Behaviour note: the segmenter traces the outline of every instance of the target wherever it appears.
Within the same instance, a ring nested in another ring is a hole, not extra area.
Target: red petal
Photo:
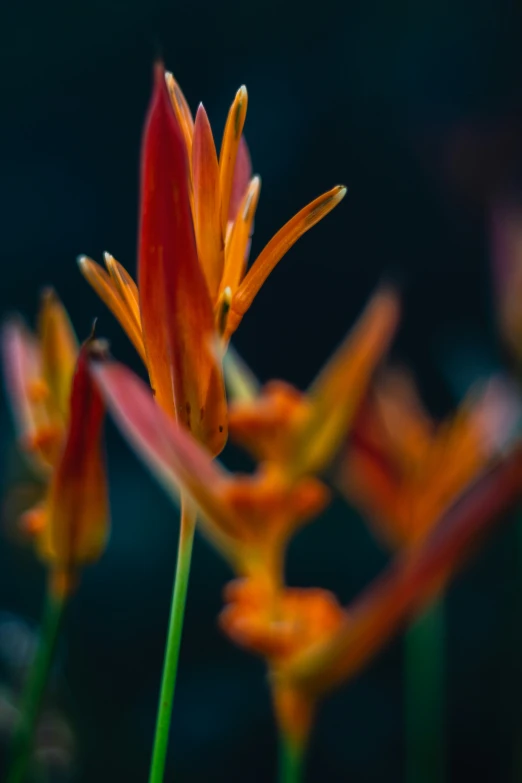
[[[194,410],[194,419],[198,419],[203,408],[213,360],[209,349],[213,327],[213,314],[206,282],[198,261],[189,194],[189,171],[186,147],[182,133],[171,106],[164,78],[163,65],[156,65],[155,85],[144,134],[142,158],[141,215],[139,258],[139,284],[142,324],[151,382],[161,406],[171,414],[175,413],[190,428],[190,411]]]

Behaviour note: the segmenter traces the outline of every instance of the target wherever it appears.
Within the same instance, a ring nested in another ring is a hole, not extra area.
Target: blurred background
[[[250,90],[246,133],[255,169],[264,180],[253,242],[253,256],[288,218],[312,198],[339,182],[349,186],[345,202],[297,244],[274,272],[240,327],[235,344],[262,380],[280,376],[303,388],[354,321],[382,277],[396,279],[404,290],[404,319],[392,355],[413,367],[428,407],[438,417],[448,412],[470,384],[504,363],[495,321],[488,233],[490,203],[502,193],[519,187],[522,157],[522,6],[509,0],[407,3],[400,0],[324,0],[319,4],[264,0],[185,3],[144,0],[36,3],[30,0],[3,5],[0,35],[0,142],[1,312],[20,311],[32,322],[42,286],[53,284],[68,308],[80,337],[87,336],[95,315],[116,356],[142,371],[131,345],[76,269],[75,256],[84,252],[101,261],[106,249],[131,271],[135,270],[140,136],[151,84],[151,65],[158,52],[175,74],[193,110],[202,99],[219,138],[229,104],[241,83]],[[108,430],[113,528],[111,543],[101,562],[88,571],[71,606],[59,652],[42,745],[57,781],[138,783],[147,779],[177,539],[177,513],[109,424]],[[502,526],[456,581],[448,596],[449,760],[452,780],[510,781],[514,740],[522,719],[521,611],[515,599],[516,570],[515,527]],[[229,569],[200,538],[194,556],[167,779],[182,781],[270,781],[274,777],[276,742],[264,667],[224,639],[215,623]],[[401,644],[399,637],[356,679],[323,704],[310,749],[308,781],[395,782],[403,778]],[[16,512],[32,486],[13,445],[11,418],[3,397],[0,419],[3,495],[0,561],[0,737],[3,756],[22,665],[40,614],[45,580],[32,552],[16,539]],[[386,564],[387,554],[374,542],[363,521],[338,498],[326,516],[297,536],[289,553],[288,578],[293,585],[325,585],[348,602]],[[230,450],[224,460],[237,468],[242,457]]]

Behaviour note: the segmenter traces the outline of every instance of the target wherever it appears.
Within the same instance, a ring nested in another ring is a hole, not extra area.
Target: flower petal
[[[121,298],[126,305],[128,311],[133,317],[136,329],[141,334],[141,318],[139,306],[139,294],[137,285],[121,264],[118,263],[111,254],[104,252],[104,260],[109,274]]]
[[[104,350],[101,343],[92,339],[82,346],[74,376],[70,401],[70,420],[62,455],[53,473],[46,504],[46,522],[40,534],[38,543],[41,554],[53,567],[55,579],[55,589],[68,590],[71,586],[71,580],[78,568],[98,558],[104,549],[109,529],[109,514],[108,491],[103,448],[103,430],[104,408],[102,398],[88,370],[88,359],[101,354]]]
[[[210,124],[204,106],[200,104],[196,117],[193,140],[192,155],[194,198],[194,220],[199,260],[205,274],[211,298],[215,303],[223,273],[224,255],[224,243],[221,224],[219,188],[219,166]]]
[[[49,389],[49,397],[56,409],[57,414],[63,423],[68,422],[71,386],[79,349],[77,339],[65,309],[53,291],[49,289],[43,293],[39,317],[39,333],[42,363],[42,376]]]
[[[182,134],[171,107],[165,85],[162,66],[157,65],[155,85],[143,140],[141,222],[140,232],[139,283],[141,314],[149,375],[159,403],[170,415],[174,415],[216,454],[224,445],[226,422],[224,397],[207,405],[208,387],[217,388],[212,378],[218,372],[211,348],[213,332],[213,314],[208,289],[197,255],[189,195],[188,160]],[[209,421],[209,415],[218,411],[220,421]],[[214,433],[215,441],[208,442],[209,433]]]
[[[239,286],[247,264],[250,239],[253,229],[253,224],[260,192],[261,181],[259,177],[254,177],[250,183],[245,193],[228,237],[226,243],[224,271],[220,289],[230,288],[233,297]]]
[[[235,317],[231,324],[231,334],[236,329],[241,319],[252,303],[256,295],[271,272],[277,264],[299,238],[331,211],[343,199],[347,189],[342,186],[338,186],[319,197],[305,207],[277,232],[254,262],[233,299],[231,313]]]
[[[230,108],[225,126],[219,159],[220,181],[221,215],[223,236],[226,236],[233,186],[236,174],[236,162],[241,142],[242,134],[247,111],[248,97],[246,88],[243,84],[239,89]],[[240,177],[244,172],[238,172],[238,181]],[[244,161],[239,165],[244,166]]]
[[[399,302],[397,294],[392,289],[384,289],[375,294],[354,330],[350,333],[325,366],[308,391],[311,414],[304,426],[298,430],[294,465],[290,467],[296,474],[320,472],[328,465],[345,436],[350,423],[358,408],[371,376],[393,338],[399,318]]]
[[[121,297],[120,292],[113,278],[98,264],[86,256],[79,256],[78,261],[79,268],[83,275],[97,294],[114,315],[133,344],[145,365],[146,365],[146,356],[141,331],[137,329],[136,321],[126,302]]]
[[[395,561],[379,579],[347,608],[348,618],[336,636],[326,644],[318,644],[315,650],[298,658],[281,676],[297,684],[308,692],[319,694],[353,676],[368,662],[407,619],[421,610],[448,581],[477,538],[485,533],[497,523],[506,509],[520,497],[522,490],[522,452],[518,450],[513,452],[502,462],[483,474],[460,501],[449,510],[414,557],[403,557]]]
[[[230,198],[228,218],[229,223],[234,221],[252,176],[252,166],[248,147],[244,135],[242,135],[240,141],[237,153]]]

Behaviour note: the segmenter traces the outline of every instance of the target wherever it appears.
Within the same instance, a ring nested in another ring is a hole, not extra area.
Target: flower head
[[[214,455],[220,452],[226,440],[227,415],[221,368],[214,346],[216,336],[226,344],[270,272],[297,239],[337,205],[346,191],[337,186],[304,208],[277,233],[247,271],[250,240],[260,187],[259,177],[252,178],[249,157],[242,135],[247,106],[247,91],[241,86],[230,109],[218,158],[208,118],[201,105],[194,120],[176,81],[157,64],[154,89],[144,134],[142,157],[141,210],[138,273],[138,287],[112,256],[106,255],[107,272],[85,256],[79,260],[83,274],[119,320],[148,367],[151,384],[161,407],[185,425]]]
[[[102,445],[103,403],[87,369],[88,359],[103,352],[103,344],[91,339],[80,350],[65,310],[53,292],[47,291],[43,296],[37,335],[33,335],[21,321],[13,319],[3,327],[3,354],[7,387],[17,426],[21,446],[45,478],[46,489],[42,500],[24,516],[24,520],[29,530],[34,533],[39,553],[50,568],[53,590],[67,593],[73,586],[78,570],[87,563],[98,558],[103,550],[109,529],[108,495]]]
[[[444,513],[498,452],[499,443],[512,429],[518,406],[506,388],[498,382],[491,382],[484,392],[471,394],[452,418],[437,425],[424,410],[410,376],[399,370],[387,370],[375,383],[360,411],[348,439],[339,470],[339,485],[348,498],[363,510],[382,536],[394,546],[415,545],[422,541]]]

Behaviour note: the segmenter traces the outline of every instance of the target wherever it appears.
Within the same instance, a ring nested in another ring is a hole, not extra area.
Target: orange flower
[[[190,497],[200,510],[204,531],[240,575],[249,576],[269,585],[280,585],[284,550],[289,537],[301,525],[320,512],[328,501],[328,491],[320,481],[311,477],[304,477],[290,485],[268,466],[251,475],[232,475],[217,463],[212,462],[207,452],[186,432],[178,427],[154,402],[149,390],[130,370],[115,362],[102,361],[93,365],[93,372],[114,418],[135,449],[172,496],[177,499],[179,488]]]
[[[319,197],[295,216],[272,239],[247,272],[246,267],[260,184],[259,178],[250,179],[250,164],[242,134],[247,108],[247,91],[241,86],[229,112],[218,159],[208,118],[201,104],[194,123],[186,102],[172,76],[156,65],[155,85],[143,142],[138,288],[124,269],[109,255],[104,256],[108,272],[84,256],[79,261],[83,274],[119,320],[145,362],[159,404],[168,414],[176,416],[214,455],[220,452],[226,440],[227,416],[221,371],[214,344],[217,336],[226,344],[270,272],[298,238],[333,209],[342,199],[346,190],[340,186]]]
[[[3,333],[4,363],[8,391],[19,432],[21,446],[45,478],[47,486],[43,500],[25,515],[25,523],[36,538],[38,551],[51,570],[52,588],[55,592],[66,593],[72,588],[78,570],[87,563],[98,558],[103,550],[109,527],[108,498],[102,446],[103,403],[87,369],[88,359],[104,350],[99,342],[90,339],[80,350],[65,310],[52,291],[44,293],[39,320],[38,336],[31,334],[22,322],[14,319],[5,325]]]
[[[397,294],[389,289],[382,289],[375,294],[361,318],[325,366],[308,390],[303,394],[289,384],[273,380],[251,399],[239,399],[231,406],[229,424],[232,437],[247,448],[258,459],[278,466],[279,470],[290,480],[303,475],[321,472],[327,466],[341,443],[374,371],[393,338],[399,317],[399,304]],[[234,380],[242,371],[239,366],[233,365]]]
[[[375,524],[379,533],[394,546],[417,545],[476,476],[498,452],[498,441],[508,433],[517,414],[515,402],[499,384],[491,384],[485,393],[470,395],[453,418],[439,425],[435,424],[423,409],[411,378],[402,371],[388,371],[376,382],[360,412],[348,441],[341,465],[339,483],[346,496],[363,510]]]

